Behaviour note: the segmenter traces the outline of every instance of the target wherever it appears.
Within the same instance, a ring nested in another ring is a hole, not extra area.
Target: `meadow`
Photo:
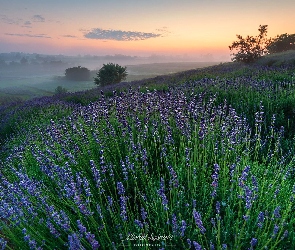
[[[295,249],[295,199],[294,167],[295,99],[295,70],[294,55],[290,61],[282,60],[283,56],[249,65],[228,63],[100,88],[6,104],[0,107],[1,120],[0,131],[1,140],[0,157],[0,249]]]
[[[22,67],[10,68],[6,69],[0,67],[0,105],[10,102],[28,100],[39,97],[46,96],[51,96],[55,94],[55,89],[59,86],[63,87],[69,92],[73,92],[89,90],[96,88],[93,78],[96,77],[97,70],[91,70],[91,76],[89,81],[70,81],[65,78],[65,70],[71,65],[67,64],[55,68],[27,65]],[[210,66],[218,63],[215,62],[188,62],[166,63],[149,63],[137,62],[137,64],[126,65],[128,73],[126,82],[128,82],[150,78],[165,74],[171,74],[182,71]],[[90,69],[96,68],[103,63],[99,61],[96,64],[90,60],[85,60],[80,62],[89,65]],[[122,65],[125,65],[129,61],[125,61]]]

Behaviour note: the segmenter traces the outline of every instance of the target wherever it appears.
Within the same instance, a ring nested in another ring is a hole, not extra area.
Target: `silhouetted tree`
[[[252,62],[256,60],[267,53],[267,51],[266,46],[270,43],[270,39],[266,39],[267,33],[267,29],[268,25],[260,25],[258,31],[259,31],[259,35],[255,37],[249,35],[245,38],[244,39],[241,35],[237,35],[238,41],[234,41],[231,46],[229,46],[230,51],[231,50],[236,50],[239,52],[231,54],[233,55],[232,61],[235,61],[248,63]]]
[[[94,78],[94,81],[96,85],[104,86],[107,85],[121,82],[121,81],[125,80],[128,74],[126,70],[126,67],[123,67],[117,64],[111,63],[107,63],[109,64],[103,64],[103,66],[99,71],[96,78]]]
[[[80,81],[86,81],[90,79],[90,70],[84,67],[78,66],[79,67],[74,67],[66,69],[65,74],[66,78],[69,80]]]
[[[277,37],[271,40],[270,44],[268,44],[267,49],[269,53],[275,53],[282,52],[290,50],[295,50],[295,34],[290,34],[284,33],[286,34],[277,35]]]

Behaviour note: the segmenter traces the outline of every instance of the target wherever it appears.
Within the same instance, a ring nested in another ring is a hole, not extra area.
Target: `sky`
[[[204,58],[209,57],[222,61],[230,59],[229,45],[236,40],[236,35],[258,35],[259,25],[268,25],[268,37],[274,37],[282,33],[295,34],[295,0],[167,0],[0,0],[0,53],[9,52],[18,52],[48,54],[79,55],[110,55],[121,54],[133,56],[166,55],[167,56]]]

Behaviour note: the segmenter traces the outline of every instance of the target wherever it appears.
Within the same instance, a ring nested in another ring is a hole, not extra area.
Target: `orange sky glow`
[[[276,1],[272,0],[255,0],[244,1],[222,0],[218,1],[210,0],[206,1],[190,0],[177,1],[173,0],[159,0],[141,1],[135,0],[123,1],[119,0],[99,1],[66,0],[62,1],[29,0],[25,1],[19,0],[0,0],[0,53],[7,52],[18,52],[75,55],[81,54],[104,55],[121,54],[135,56],[163,55],[172,56],[185,56],[198,59],[210,54],[217,61],[230,60],[230,52],[228,47],[236,38],[236,33],[243,36],[250,35],[257,36],[259,24],[268,24],[268,38],[284,33],[295,34],[295,0]]]

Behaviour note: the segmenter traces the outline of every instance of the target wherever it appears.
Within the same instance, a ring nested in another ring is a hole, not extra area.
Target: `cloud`
[[[10,36],[26,37],[41,38],[50,38],[52,37],[45,35],[47,34],[27,34],[11,33],[5,33],[5,35]]]
[[[22,27],[28,28],[32,28],[32,25],[31,27],[32,23],[29,21],[25,21]]]
[[[95,28],[90,31],[85,33],[83,37],[90,39],[106,40],[127,41],[132,41],[145,40],[151,38],[155,38],[160,37],[163,35],[161,34],[154,33],[136,32],[131,31],[113,30],[106,30],[98,28]]]
[[[63,35],[63,37],[70,38],[77,38],[77,36],[71,35]]]
[[[45,22],[45,18],[40,15],[34,15],[32,18],[33,22]]]
[[[14,19],[10,18],[5,15],[1,15],[1,22],[3,22],[7,24],[11,24],[18,25],[22,22],[22,19]]]

